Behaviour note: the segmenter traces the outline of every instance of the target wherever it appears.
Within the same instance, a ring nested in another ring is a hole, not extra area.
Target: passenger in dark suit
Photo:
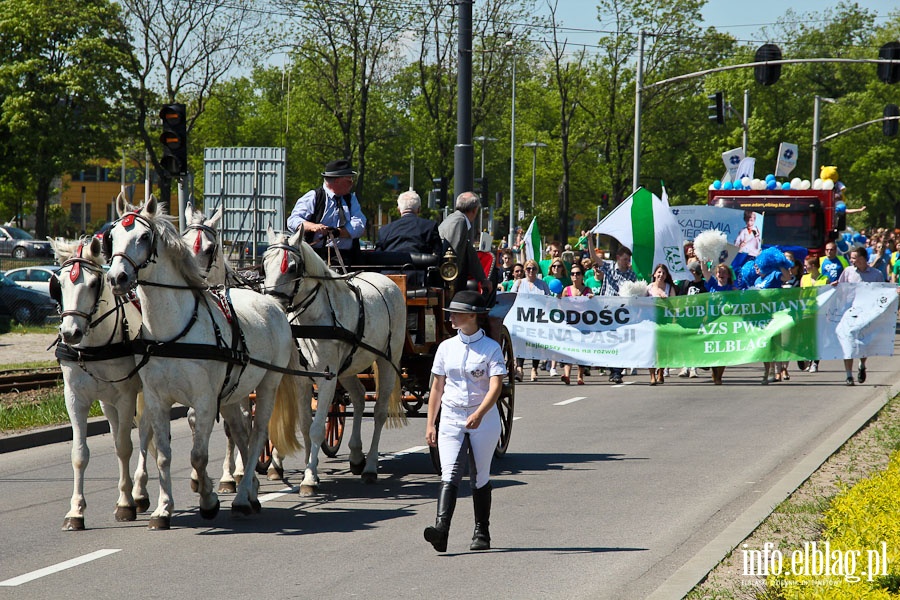
[[[480,200],[474,192],[464,192],[457,197],[455,206],[456,211],[446,218],[439,226],[439,232],[442,239],[452,247],[457,257],[457,263],[459,267],[459,275],[456,281],[456,290],[465,290],[467,279],[471,277],[481,284],[482,293],[490,293],[491,285],[485,274],[472,241],[471,227],[480,207]]]
[[[376,250],[380,251],[403,252],[441,255],[442,251],[442,241],[438,232],[438,224],[432,221],[418,216],[421,206],[421,199],[415,191],[410,190],[400,194],[397,201],[399,211],[401,215],[399,219],[380,227],[376,244]]]

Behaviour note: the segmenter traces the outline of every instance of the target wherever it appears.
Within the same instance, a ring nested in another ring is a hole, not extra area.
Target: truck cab
[[[722,190],[710,189],[708,193],[708,205],[713,206],[753,211],[764,215],[762,241],[763,245],[796,246],[806,247],[811,256],[823,256],[825,243],[834,236],[834,231],[844,228],[837,225],[835,213],[835,199],[833,190]]]

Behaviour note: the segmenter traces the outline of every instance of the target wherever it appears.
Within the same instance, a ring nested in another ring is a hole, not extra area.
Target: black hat
[[[463,290],[455,294],[448,307],[444,309],[445,312],[458,313],[481,314],[489,312],[489,308],[485,306],[485,298],[480,294],[474,291],[468,290]]]
[[[328,162],[322,175],[324,177],[335,177],[354,176],[358,174],[353,168],[350,161],[346,159],[344,159]]]

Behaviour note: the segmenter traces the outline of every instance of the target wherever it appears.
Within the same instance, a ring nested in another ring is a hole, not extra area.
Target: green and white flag
[[[643,188],[639,188],[593,228],[591,233],[608,235],[632,251],[632,267],[639,279],[650,281],[654,267],[661,263],[666,265],[674,279],[692,279],[684,260],[683,251],[683,238],[680,225],[671,211],[667,202],[658,198],[651,192]]]
[[[534,217],[527,230],[524,237],[524,254],[525,260],[532,259],[539,262],[543,257],[543,251],[541,239],[536,217]]]

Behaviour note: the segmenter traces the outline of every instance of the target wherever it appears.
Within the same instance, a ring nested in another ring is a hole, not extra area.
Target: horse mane
[[[50,239],[58,265],[62,265],[76,254],[79,245],[83,244],[82,258],[102,267],[106,262],[101,254],[96,254],[91,251],[92,238],[89,236],[85,236],[73,241]]]
[[[195,257],[187,244],[163,211],[159,210],[155,215],[144,214],[155,228],[158,236],[158,243],[164,244],[167,250],[173,253],[173,261],[185,279],[188,286],[203,289],[207,287],[207,283],[201,273]]]
[[[312,248],[307,242],[301,240],[300,249],[306,270],[309,276],[324,279],[338,279],[339,277]]]

